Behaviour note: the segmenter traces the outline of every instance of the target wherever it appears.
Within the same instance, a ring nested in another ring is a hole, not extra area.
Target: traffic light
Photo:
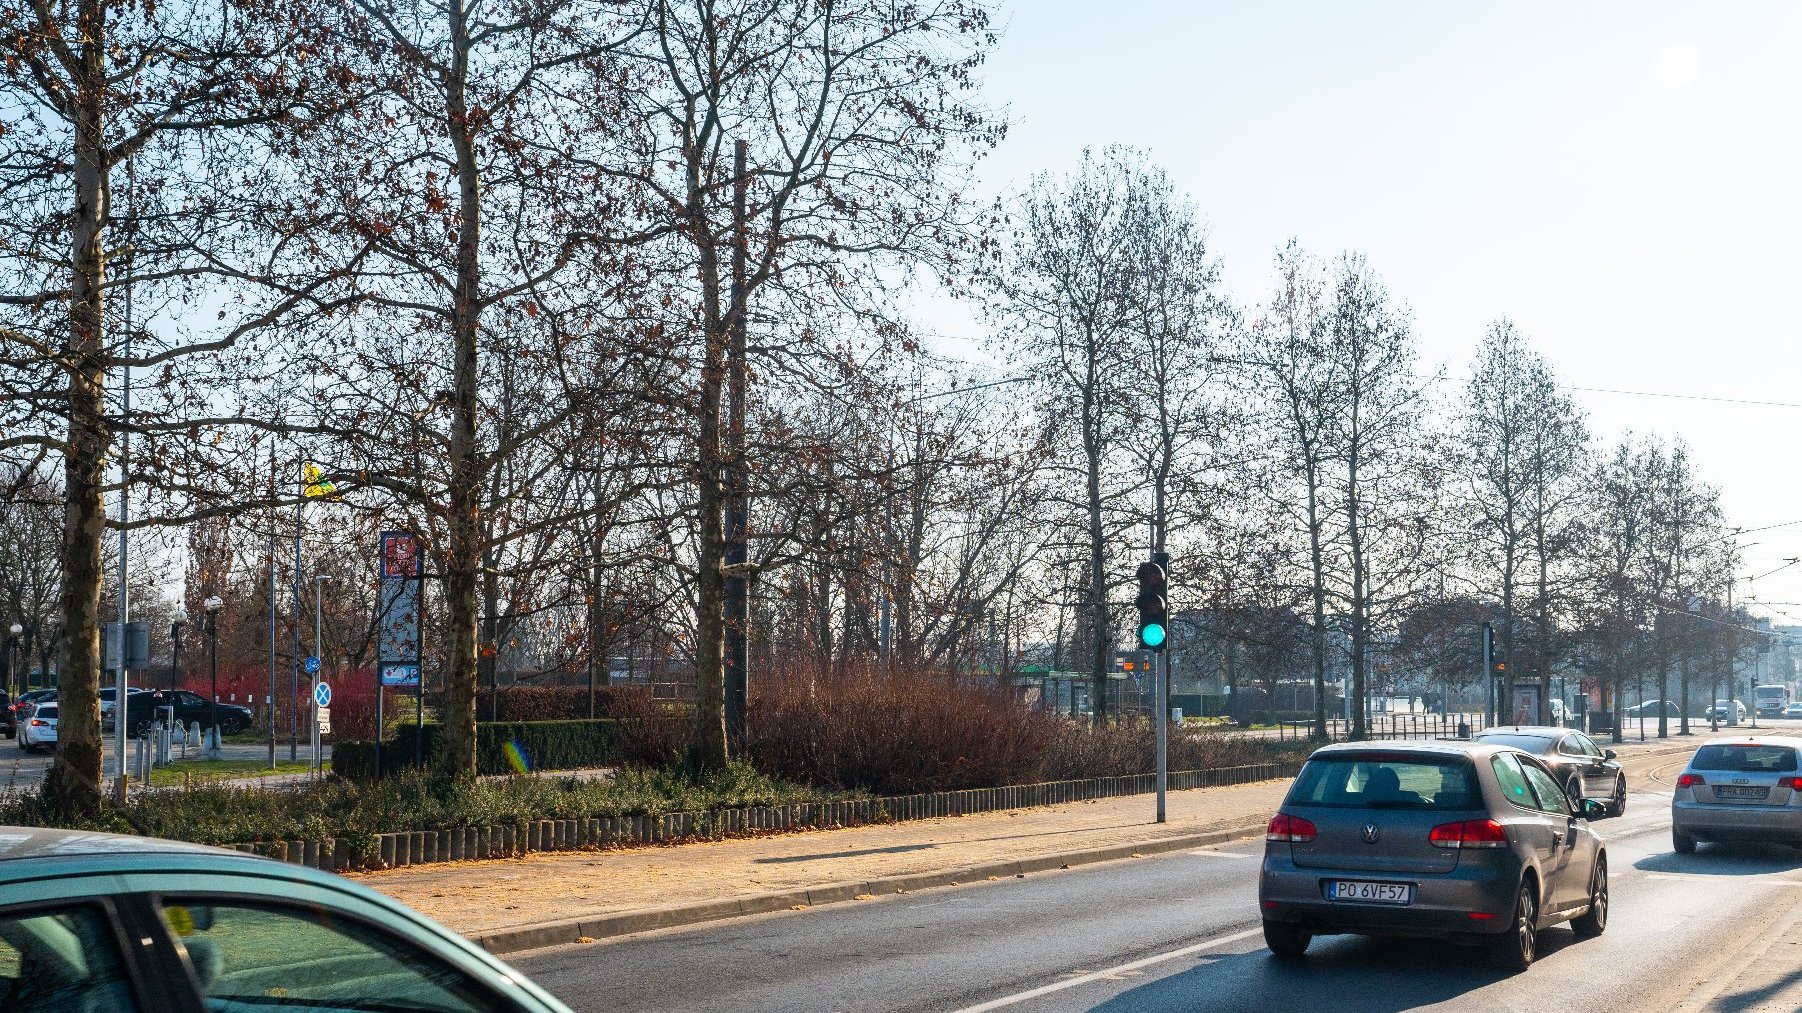
[[[1167,575],[1165,569],[1156,562],[1147,561],[1137,569],[1138,593],[1135,604],[1139,612],[1139,642],[1146,648],[1157,651],[1163,650],[1167,639]]]

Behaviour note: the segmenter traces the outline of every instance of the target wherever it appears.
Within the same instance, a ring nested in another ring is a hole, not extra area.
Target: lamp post
[[[225,603],[219,596],[211,596],[204,601],[203,606],[205,613],[205,627],[209,642],[211,689],[211,698],[209,702],[209,752],[212,758],[218,758],[220,749],[219,728],[217,718],[217,615]]]
[[[185,609],[178,605],[171,617],[172,662],[168,685],[170,691],[174,691],[181,669],[181,636],[183,628],[189,622],[189,616]]]
[[[9,707],[16,699],[15,686],[18,680],[13,659],[15,650],[21,645],[21,637],[24,627],[16,621],[10,625],[8,637],[5,644],[5,661],[7,677],[7,698]],[[20,663],[26,662],[21,652]]]

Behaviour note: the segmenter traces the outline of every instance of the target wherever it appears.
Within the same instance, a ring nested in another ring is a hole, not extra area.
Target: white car
[[[1724,721],[1742,722],[1746,720],[1747,710],[1742,702],[1735,700],[1723,700],[1716,700],[1714,706],[1708,709],[1704,714],[1704,718],[1714,719]]]
[[[1787,719],[1793,719],[1802,718],[1802,702],[1793,702],[1786,705],[1782,716]]]
[[[53,701],[36,704],[29,716],[19,722],[17,741],[22,751],[33,751],[46,747],[53,747],[57,741],[58,705]]]

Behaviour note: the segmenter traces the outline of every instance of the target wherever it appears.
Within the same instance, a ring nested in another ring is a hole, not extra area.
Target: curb
[[[505,954],[580,941],[617,937],[655,930],[878,897],[940,887],[971,885],[989,880],[1019,878],[1032,874],[1179,851],[1254,836],[1265,824],[1260,818],[1222,830],[1179,835],[1139,843],[1105,847],[989,864],[762,894],[664,909],[579,918],[473,934],[467,937],[493,954]]]

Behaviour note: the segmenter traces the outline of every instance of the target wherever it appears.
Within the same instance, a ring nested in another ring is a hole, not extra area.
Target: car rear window
[[[1480,804],[1470,764],[1462,758],[1437,759],[1413,755],[1353,754],[1309,759],[1288,795],[1288,804],[1355,808],[1468,809]]]
[[[35,716],[39,718],[52,719],[57,718],[58,708],[56,705],[40,705],[35,712]]]
[[[1510,746],[1529,752],[1545,752],[1552,742],[1552,737],[1546,736],[1506,733],[1478,735],[1478,740],[1485,743]]]
[[[1707,745],[1700,748],[1690,765],[1692,769],[1710,771],[1763,772],[1784,772],[1798,770],[1797,751],[1787,746],[1756,744],[1726,744],[1722,745]]]

